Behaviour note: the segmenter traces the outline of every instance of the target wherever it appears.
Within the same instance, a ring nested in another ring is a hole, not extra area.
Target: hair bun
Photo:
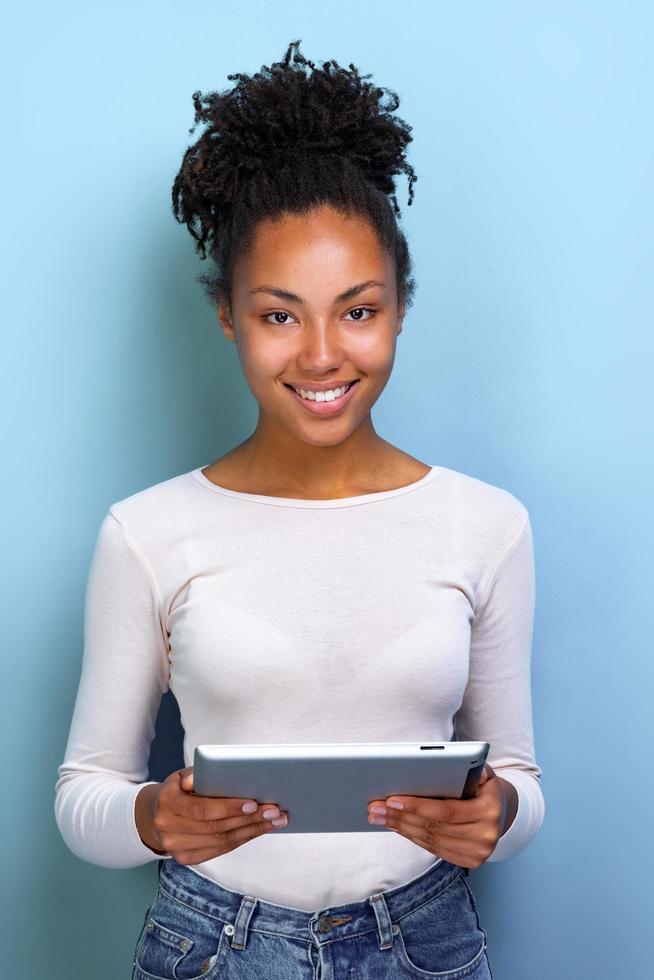
[[[404,156],[412,128],[393,114],[400,103],[396,92],[372,84],[352,63],[347,70],[331,59],[318,67],[300,53],[300,40],[291,42],[283,59],[250,76],[238,73],[227,76],[235,86],[222,92],[194,92],[195,122],[189,133],[202,123],[204,130],[186,151],[172,187],[172,210],[177,221],[186,224],[202,260],[210,254],[217,271],[199,276],[212,303],[231,302],[233,273],[237,257],[249,247],[260,221],[290,213],[302,214],[326,202],[347,215],[361,215],[375,229],[380,243],[394,258],[400,303],[411,304],[414,288],[408,244],[395,219],[400,213],[395,196],[394,175],[404,172],[409,178],[409,206],[413,198],[414,169]]]
[[[237,196],[243,181],[263,172],[268,174],[292,164],[297,155],[343,156],[360,169],[366,178],[386,194],[392,194],[395,188],[393,177],[403,171],[409,174],[409,206],[412,201],[415,176],[405,159],[406,146],[412,139],[410,126],[400,118],[391,116],[401,102],[396,93],[367,81],[372,75],[361,75],[352,63],[347,70],[332,59],[318,67],[299,51],[300,39],[290,43],[284,59],[250,76],[239,73],[228,75],[236,84],[228,91],[206,93],[194,92],[195,121],[191,134],[201,122],[208,128],[189,151],[197,192],[203,190],[209,199],[216,184],[217,167],[221,172],[222,204]],[[208,156],[214,157],[209,167]]]

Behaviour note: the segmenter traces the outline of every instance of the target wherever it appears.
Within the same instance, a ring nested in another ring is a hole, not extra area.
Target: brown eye
[[[273,311],[275,312],[266,315],[263,319],[267,322],[272,323],[276,323],[275,322],[279,325],[285,325],[287,321],[285,320],[270,321],[268,317],[287,317],[290,315],[284,311]]]
[[[350,311],[350,314],[361,312],[366,312],[370,314],[370,316],[366,318],[358,316],[354,317],[356,321],[365,321],[366,319],[370,319],[375,315],[375,310],[365,307],[357,307]]]

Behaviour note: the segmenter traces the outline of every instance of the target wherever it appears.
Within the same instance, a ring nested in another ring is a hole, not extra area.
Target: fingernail
[[[270,819],[275,818],[279,816],[279,810],[275,808],[268,808],[263,811],[262,816],[266,819]]]
[[[280,817],[272,820],[272,825],[276,827],[282,827],[286,826],[288,821],[286,815]]]
[[[396,809],[404,809],[404,804],[401,802],[393,800],[387,800],[387,806]]]
[[[374,805],[370,807],[370,812],[379,814],[386,815],[387,811],[385,806],[379,805]]]
[[[257,803],[254,801],[249,801],[244,803],[242,807],[242,813],[254,813],[257,808]]]

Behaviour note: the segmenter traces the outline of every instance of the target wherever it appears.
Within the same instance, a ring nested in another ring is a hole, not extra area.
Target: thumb
[[[189,767],[184,769],[180,770],[180,779],[183,790],[188,790],[192,789],[193,783],[193,767]]]
[[[494,772],[492,768],[486,763],[484,766],[480,779],[479,784],[481,786],[493,776],[494,776]]]

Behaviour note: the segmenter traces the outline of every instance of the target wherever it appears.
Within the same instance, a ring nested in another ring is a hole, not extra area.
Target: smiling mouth
[[[304,389],[300,386],[296,387],[288,383],[284,382],[284,386],[298,395],[298,397],[302,397],[300,394],[300,390],[304,390],[309,394],[313,395],[313,399],[304,399],[302,400],[322,401],[325,399],[318,399],[315,397],[319,394],[324,394],[324,391],[314,391],[310,388]],[[345,389],[344,395],[348,393],[352,387],[358,383],[360,379],[356,379],[344,385]],[[337,390],[335,389],[324,389],[327,390]],[[345,397],[342,395],[338,397]]]
[[[335,397],[326,398],[324,392],[319,392],[313,397],[304,397],[295,389],[293,385],[286,382],[283,383],[293,396],[296,401],[301,405],[303,411],[315,417],[328,417],[336,415],[346,408],[353,395],[353,390],[360,379],[357,379],[347,385],[343,393]]]

